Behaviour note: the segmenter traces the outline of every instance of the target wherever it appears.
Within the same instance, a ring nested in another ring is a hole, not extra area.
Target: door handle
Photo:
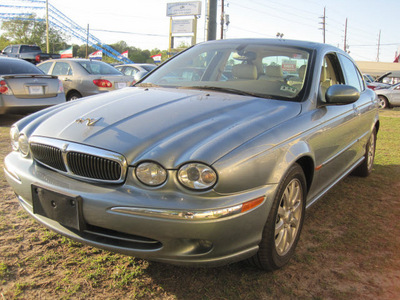
[[[361,115],[361,111],[358,109],[357,105],[353,104],[353,110],[355,115],[357,116]]]

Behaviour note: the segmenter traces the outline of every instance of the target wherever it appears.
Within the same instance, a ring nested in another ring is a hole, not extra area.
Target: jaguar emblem
[[[78,123],[85,123],[85,121],[87,126],[91,126],[95,125],[98,121],[102,119],[102,117],[98,117],[100,118],[81,118],[76,120],[75,122]]]

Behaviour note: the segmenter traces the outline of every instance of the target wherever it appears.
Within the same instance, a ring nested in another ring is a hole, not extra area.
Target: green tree
[[[124,52],[124,51],[128,50],[129,47],[125,41],[119,41],[119,42],[112,44],[108,45],[112,48],[120,53]]]
[[[41,51],[46,51],[46,25],[44,21],[39,21],[36,19],[36,15],[32,14],[29,18],[29,20],[17,20],[3,21],[1,27],[4,33],[2,37],[3,38],[9,41],[9,44],[35,44],[39,46],[43,50]],[[49,51],[54,52],[65,49],[67,45],[66,42],[67,39],[65,34],[55,29],[50,27],[49,32],[49,45],[50,47]]]
[[[11,43],[10,42],[7,38],[3,37],[5,36],[0,36],[0,50],[2,50]]]

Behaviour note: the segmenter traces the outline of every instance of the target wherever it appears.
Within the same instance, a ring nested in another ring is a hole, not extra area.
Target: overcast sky
[[[225,0],[224,12],[229,15],[230,24],[225,32],[225,38],[275,38],[278,32],[284,34],[283,38],[323,42],[322,17],[326,8],[326,42],[344,49],[345,23],[347,17],[347,42],[351,56],[356,60],[363,61],[376,61],[378,53],[378,44],[380,40],[379,55],[379,61],[386,62],[392,62],[400,44],[400,0],[319,0]],[[186,1],[166,0],[115,0],[111,1],[49,0],[49,3],[75,22],[85,28],[89,23],[90,32],[104,43],[109,44],[124,40],[129,46],[133,46],[143,49],[168,49],[168,38],[170,23],[170,18],[166,16],[167,3]],[[198,19],[197,42],[205,41],[205,21],[206,1],[201,2],[202,9],[200,18]],[[28,6],[43,6],[43,0],[2,0],[3,5]],[[218,1],[217,27],[217,38],[220,38],[220,26],[221,0]],[[9,7],[0,6],[0,13],[13,12]],[[84,43],[72,38],[69,42],[80,44]],[[37,15],[43,14],[43,10],[34,9]],[[19,7],[18,12],[23,11]]]

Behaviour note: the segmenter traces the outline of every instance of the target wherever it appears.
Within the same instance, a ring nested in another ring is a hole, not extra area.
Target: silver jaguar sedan
[[[104,249],[160,262],[196,266],[214,266],[246,259],[259,268],[273,270],[284,266],[293,255],[301,232],[306,210],[340,180],[350,173],[366,176],[372,171],[379,123],[377,98],[373,91],[366,87],[360,72],[348,54],[332,46],[309,42],[282,40],[235,39],[205,42],[194,46],[176,56],[142,79],[132,87],[53,107],[24,118],[12,126],[10,134],[13,150],[5,159],[5,173],[8,181],[15,191],[22,206],[31,216],[52,230],[77,241]]]

